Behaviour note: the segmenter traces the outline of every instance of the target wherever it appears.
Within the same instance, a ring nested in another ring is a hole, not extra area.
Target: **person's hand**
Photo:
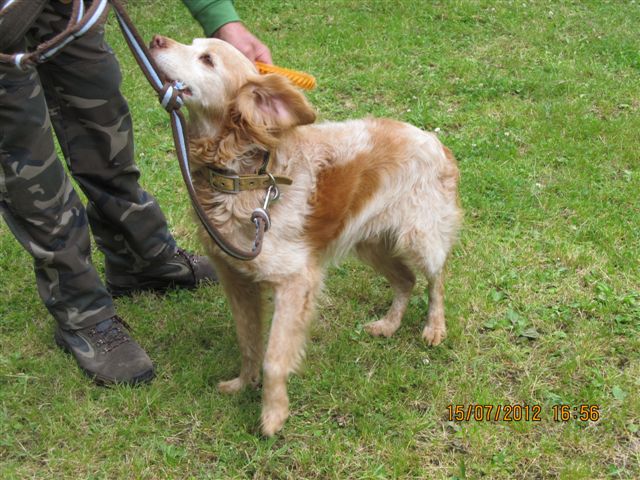
[[[240,22],[231,22],[220,27],[217,31],[213,33],[212,37],[226,41],[238,49],[248,58],[253,62],[258,61],[269,64],[273,64],[269,48],[265,45],[256,37]]]

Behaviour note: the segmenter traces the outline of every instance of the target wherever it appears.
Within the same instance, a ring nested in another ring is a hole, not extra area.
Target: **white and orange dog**
[[[292,185],[280,186],[281,198],[270,207],[271,227],[265,236],[261,255],[249,262],[228,257],[204,234],[205,241],[233,311],[243,363],[238,378],[218,384],[221,392],[234,393],[249,385],[257,386],[263,369],[262,432],[269,436],[280,430],[289,414],[287,379],[300,363],[304,354],[305,338],[327,266],[353,251],[388,279],[396,295],[386,316],[365,326],[370,335],[391,336],[399,327],[415,283],[414,270],[427,275],[429,308],[422,336],[429,345],[438,345],[445,337],[443,270],[458,231],[462,215],[457,192],[459,172],[452,154],[435,136],[410,125],[391,120],[370,118],[343,122],[314,124],[316,114],[302,93],[286,79],[275,74],[259,76],[254,65],[228,43],[213,39],[198,39],[188,46],[157,35],[150,44],[153,57],[167,78],[184,83],[184,100],[189,112],[189,133],[191,140],[191,168],[198,197],[209,218],[225,237],[246,248],[253,242],[254,224],[249,220],[254,209],[263,205],[266,189],[227,193],[213,188],[208,173],[211,168],[233,174],[255,174],[262,166],[265,151],[272,157],[271,174],[292,178]],[[265,353],[263,335],[265,290],[273,289],[274,313]]]

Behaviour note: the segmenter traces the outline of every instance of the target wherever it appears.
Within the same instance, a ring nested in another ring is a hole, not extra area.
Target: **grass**
[[[640,12],[638,2],[466,1],[435,2],[355,0],[308,1],[244,0],[236,5],[249,27],[269,45],[278,64],[315,73],[320,87],[308,95],[324,120],[370,115],[393,117],[436,131],[457,156],[462,172],[461,195],[466,214],[464,231],[449,264],[446,304],[450,336],[439,348],[427,348],[419,337],[427,306],[421,282],[402,327],[393,339],[368,338],[361,325],[383,314],[392,296],[384,281],[353,260],[333,270],[310,338],[304,371],[290,380],[292,415],[280,436],[266,440],[258,435],[260,392],[252,391],[225,398],[215,391],[215,383],[237,373],[239,361],[231,317],[219,287],[169,294],[165,299],[145,294],[116,304],[157,364],[159,376],[150,387],[95,388],[52,341],[53,323],[38,299],[29,260],[3,223],[0,227],[0,472],[2,478],[192,478],[320,479],[429,478],[639,478],[640,474],[640,166],[638,161],[640,44],[637,34]],[[143,184],[157,196],[181,245],[198,249],[187,199],[181,184],[166,118],[124,46],[112,22],[107,33],[122,63],[125,91],[133,112]],[[201,32],[179,1],[127,3],[145,39],[159,32],[186,42]],[[449,421],[447,406],[459,404],[540,404],[541,422]],[[552,419],[553,405],[599,405],[600,420],[557,422]]]

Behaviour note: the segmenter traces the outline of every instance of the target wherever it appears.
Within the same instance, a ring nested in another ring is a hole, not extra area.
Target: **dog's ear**
[[[276,134],[296,126],[313,123],[316,117],[315,113],[305,97],[290,81],[281,75],[273,74],[268,74],[250,79],[240,90],[236,100],[236,108],[242,119],[253,129],[259,130],[263,129],[270,134]]]

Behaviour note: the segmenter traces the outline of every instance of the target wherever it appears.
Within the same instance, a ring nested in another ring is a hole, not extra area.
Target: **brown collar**
[[[229,193],[236,194],[242,191],[262,189],[266,189],[270,186],[279,184],[292,185],[292,179],[285,176],[273,175],[268,172],[271,162],[271,156],[269,151],[265,152],[262,166],[257,174],[229,174],[223,173],[219,170],[209,167],[209,183],[214,189],[224,193]]]

